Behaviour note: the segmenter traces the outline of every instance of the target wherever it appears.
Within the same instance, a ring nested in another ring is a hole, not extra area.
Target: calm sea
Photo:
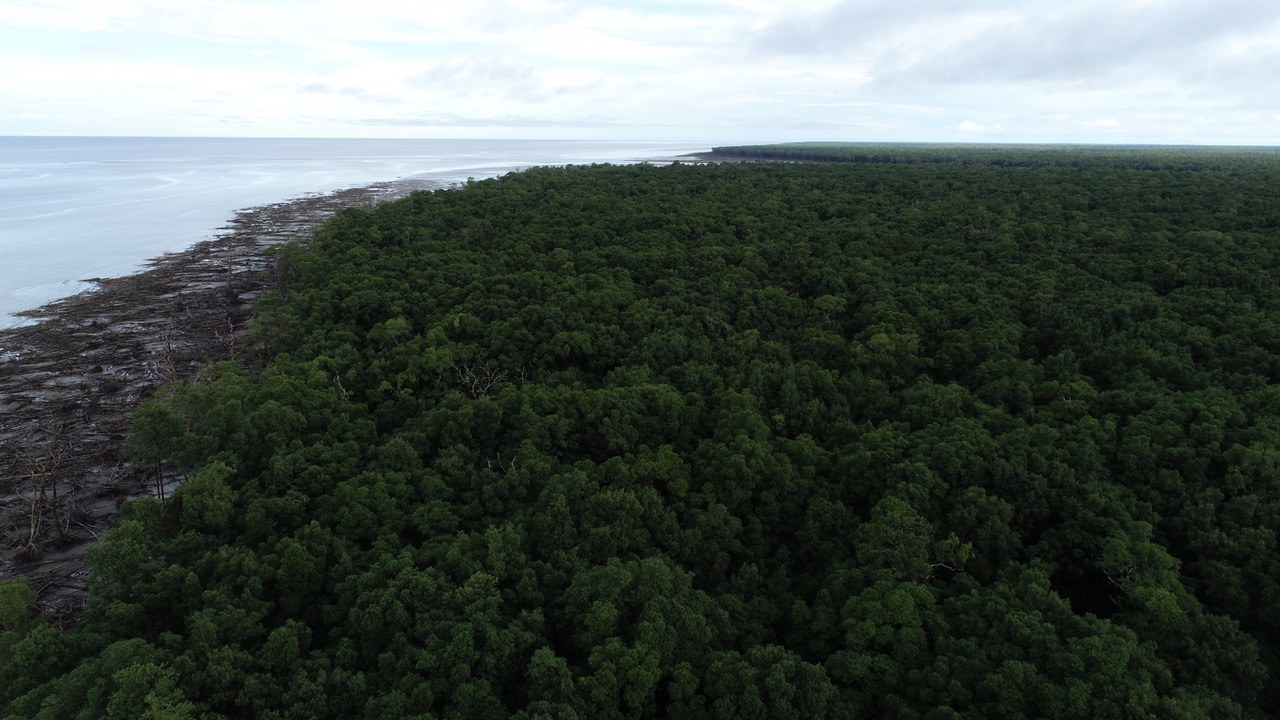
[[[698,145],[571,141],[123,138],[0,137],[0,328],[20,323],[12,314],[86,289],[83,278],[120,276],[140,269],[148,258],[183,249],[212,236],[239,210],[308,194],[408,177],[450,183],[496,176],[529,166],[608,162],[637,162],[707,149]]]

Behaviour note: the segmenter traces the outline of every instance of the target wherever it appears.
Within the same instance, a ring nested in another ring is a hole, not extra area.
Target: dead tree
[[[30,499],[28,510],[28,527],[27,542],[20,552],[28,556],[37,555],[48,525],[52,525],[59,541],[65,540],[67,528],[62,519],[64,514],[59,493],[59,476],[64,457],[63,452],[63,428],[60,422],[46,421],[31,430],[26,442],[23,463],[25,473],[29,481]]]
[[[454,369],[465,388],[474,400],[482,396],[491,397],[489,390],[498,383],[504,382],[507,378],[506,372],[486,365],[478,366],[473,362],[467,362],[456,365]]]

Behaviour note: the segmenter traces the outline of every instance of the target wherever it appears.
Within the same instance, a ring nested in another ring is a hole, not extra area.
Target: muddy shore
[[[266,251],[275,244],[305,241],[316,226],[341,208],[397,198],[439,184],[409,179],[338,191],[240,211],[219,235],[182,252],[153,259],[142,273],[119,278],[91,280],[96,288],[21,314],[36,322],[0,333],[0,578],[25,578],[39,593],[39,605],[62,623],[72,623],[85,611],[87,571],[84,550],[110,526],[124,500],[167,492],[150,472],[134,467],[121,456],[133,409],[165,382],[190,376],[202,364],[231,359],[251,311],[251,302],[275,285],[274,257]]]

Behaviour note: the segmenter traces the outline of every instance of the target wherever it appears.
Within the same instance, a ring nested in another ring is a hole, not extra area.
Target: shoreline
[[[233,359],[237,339],[251,316],[251,302],[275,286],[275,258],[267,250],[280,243],[304,241],[318,225],[343,208],[401,198],[416,190],[444,188],[438,181],[404,178],[238,210],[216,237],[148,261],[143,271],[117,278],[92,278],[95,287],[16,315],[34,322],[0,330],[0,524],[6,532],[0,551],[0,579],[25,578],[39,594],[38,606],[61,622],[74,622],[84,611],[87,599],[84,551],[112,524],[123,501],[163,493],[149,473],[134,467],[121,456],[133,410],[165,382],[190,377],[201,365]]]

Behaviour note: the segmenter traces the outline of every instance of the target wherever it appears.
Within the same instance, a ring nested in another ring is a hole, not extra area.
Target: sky
[[[1270,0],[619,0],[0,0],[0,135],[124,135],[268,137],[545,138],[725,143],[815,140],[872,141],[1127,143],[1280,145],[1280,2]]]

